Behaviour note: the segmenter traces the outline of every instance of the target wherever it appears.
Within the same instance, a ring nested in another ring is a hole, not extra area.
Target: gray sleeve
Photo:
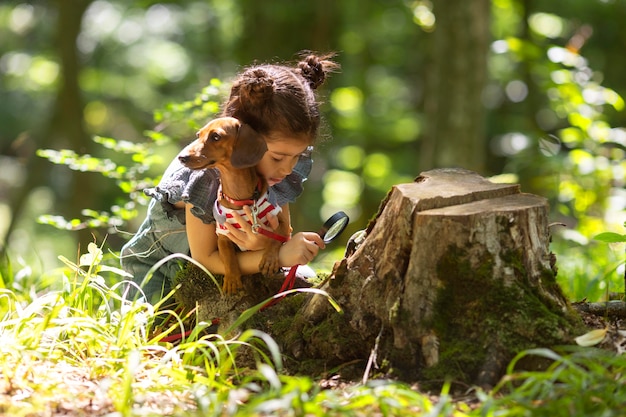
[[[217,197],[217,190],[219,186],[219,172],[215,169],[192,170],[183,166],[176,157],[168,168],[157,186],[144,190],[144,193],[160,202],[169,217],[175,216],[181,224],[185,224],[185,210],[175,208],[174,204],[181,202],[193,205],[191,212],[205,223],[209,224],[215,222],[212,211],[213,205]]]

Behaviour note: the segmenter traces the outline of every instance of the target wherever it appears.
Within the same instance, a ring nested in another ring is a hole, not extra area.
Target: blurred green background
[[[102,0],[4,1],[0,5],[0,238],[3,260],[44,269],[57,267],[59,254],[73,260],[94,239],[115,253],[141,222],[145,208],[140,190],[155,181],[180,148],[193,139],[196,126],[217,109],[233,73],[255,62],[294,61],[298,51],[336,52],[343,71],[333,75],[320,91],[325,119],[323,137],[316,147],[314,170],[292,211],[294,230],[316,230],[323,219],[339,209],[349,213],[352,220],[347,236],[366,225],[393,184],[411,181],[422,172],[437,167],[463,167],[499,181],[519,182],[523,190],[550,198],[552,221],[565,224],[552,229],[562,285],[573,298],[599,298],[606,290],[623,291],[624,245],[595,242],[590,239],[602,231],[624,232],[625,213],[626,97],[626,0],[479,0],[419,1],[406,0],[142,1]],[[329,268],[342,250],[338,245],[319,259],[320,268]]]

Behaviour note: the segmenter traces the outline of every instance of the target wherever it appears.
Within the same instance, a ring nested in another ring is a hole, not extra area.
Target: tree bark
[[[485,136],[485,108],[482,102],[482,94],[487,78],[487,58],[490,39],[489,24],[489,12],[490,2],[486,0],[465,1],[461,0],[433,1],[436,18],[436,27],[429,40],[430,48],[424,107],[427,124],[420,152],[420,168],[424,170],[441,167],[460,166],[479,172],[485,172],[486,141]]]
[[[493,385],[501,376],[507,363],[521,350],[538,347],[548,347],[570,342],[584,331],[581,320],[563,295],[555,279],[554,256],[549,252],[548,207],[545,198],[520,192],[518,185],[494,184],[470,171],[447,169],[424,172],[412,183],[395,185],[370,225],[360,246],[335,265],[332,275],[322,288],[343,307],[343,314],[338,314],[323,295],[300,295],[279,303],[259,316],[253,325],[270,333],[283,347],[286,356],[296,360],[289,364],[298,372],[308,373],[340,367],[342,375],[353,378],[363,376],[369,360],[376,375],[393,376],[407,381],[444,380],[449,378],[471,384]]]

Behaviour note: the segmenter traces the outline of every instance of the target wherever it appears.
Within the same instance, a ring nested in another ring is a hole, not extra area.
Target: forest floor
[[[579,311],[580,316],[585,326],[590,330],[606,330],[606,335],[602,342],[597,345],[599,347],[607,350],[614,351],[619,354],[626,352],[626,321],[624,318],[615,316],[611,317],[587,312]]]
[[[151,390],[148,388],[154,375],[137,373],[134,377],[133,390],[143,387],[141,396],[111,398],[111,385],[117,382],[107,378],[102,379],[94,378],[94,370],[87,362],[82,366],[61,360],[53,361],[33,357],[27,361],[23,360],[19,363],[4,363],[0,380],[0,417],[17,414],[5,414],[7,410],[20,410],[22,416],[74,417],[91,416],[194,415],[195,405],[191,392],[180,388]],[[606,338],[597,346],[607,350],[624,353],[626,345],[626,331],[624,319],[618,318],[613,319],[582,312],[581,317],[585,325],[591,330],[599,330],[606,329]],[[362,381],[343,381],[337,378],[318,380],[319,388],[347,392]],[[464,404],[464,410],[469,411],[480,407],[480,403],[474,394],[453,396],[453,401]],[[423,393],[434,405],[439,401],[439,395]],[[123,402],[130,402],[134,404],[127,408],[130,414],[119,412]],[[364,415],[377,415],[375,409],[373,414],[365,410]]]

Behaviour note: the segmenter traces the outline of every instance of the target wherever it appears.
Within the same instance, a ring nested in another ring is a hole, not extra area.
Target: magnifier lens
[[[348,217],[344,217],[342,218],[336,222],[329,228],[324,237],[324,241],[327,243],[331,241],[339,235],[343,230],[347,224],[348,221]]]
[[[340,211],[341,212],[336,213],[327,220],[322,228],[319,233],[325,243],[329,243],[341,234],[349,222],[349,218],[344,212]]]

